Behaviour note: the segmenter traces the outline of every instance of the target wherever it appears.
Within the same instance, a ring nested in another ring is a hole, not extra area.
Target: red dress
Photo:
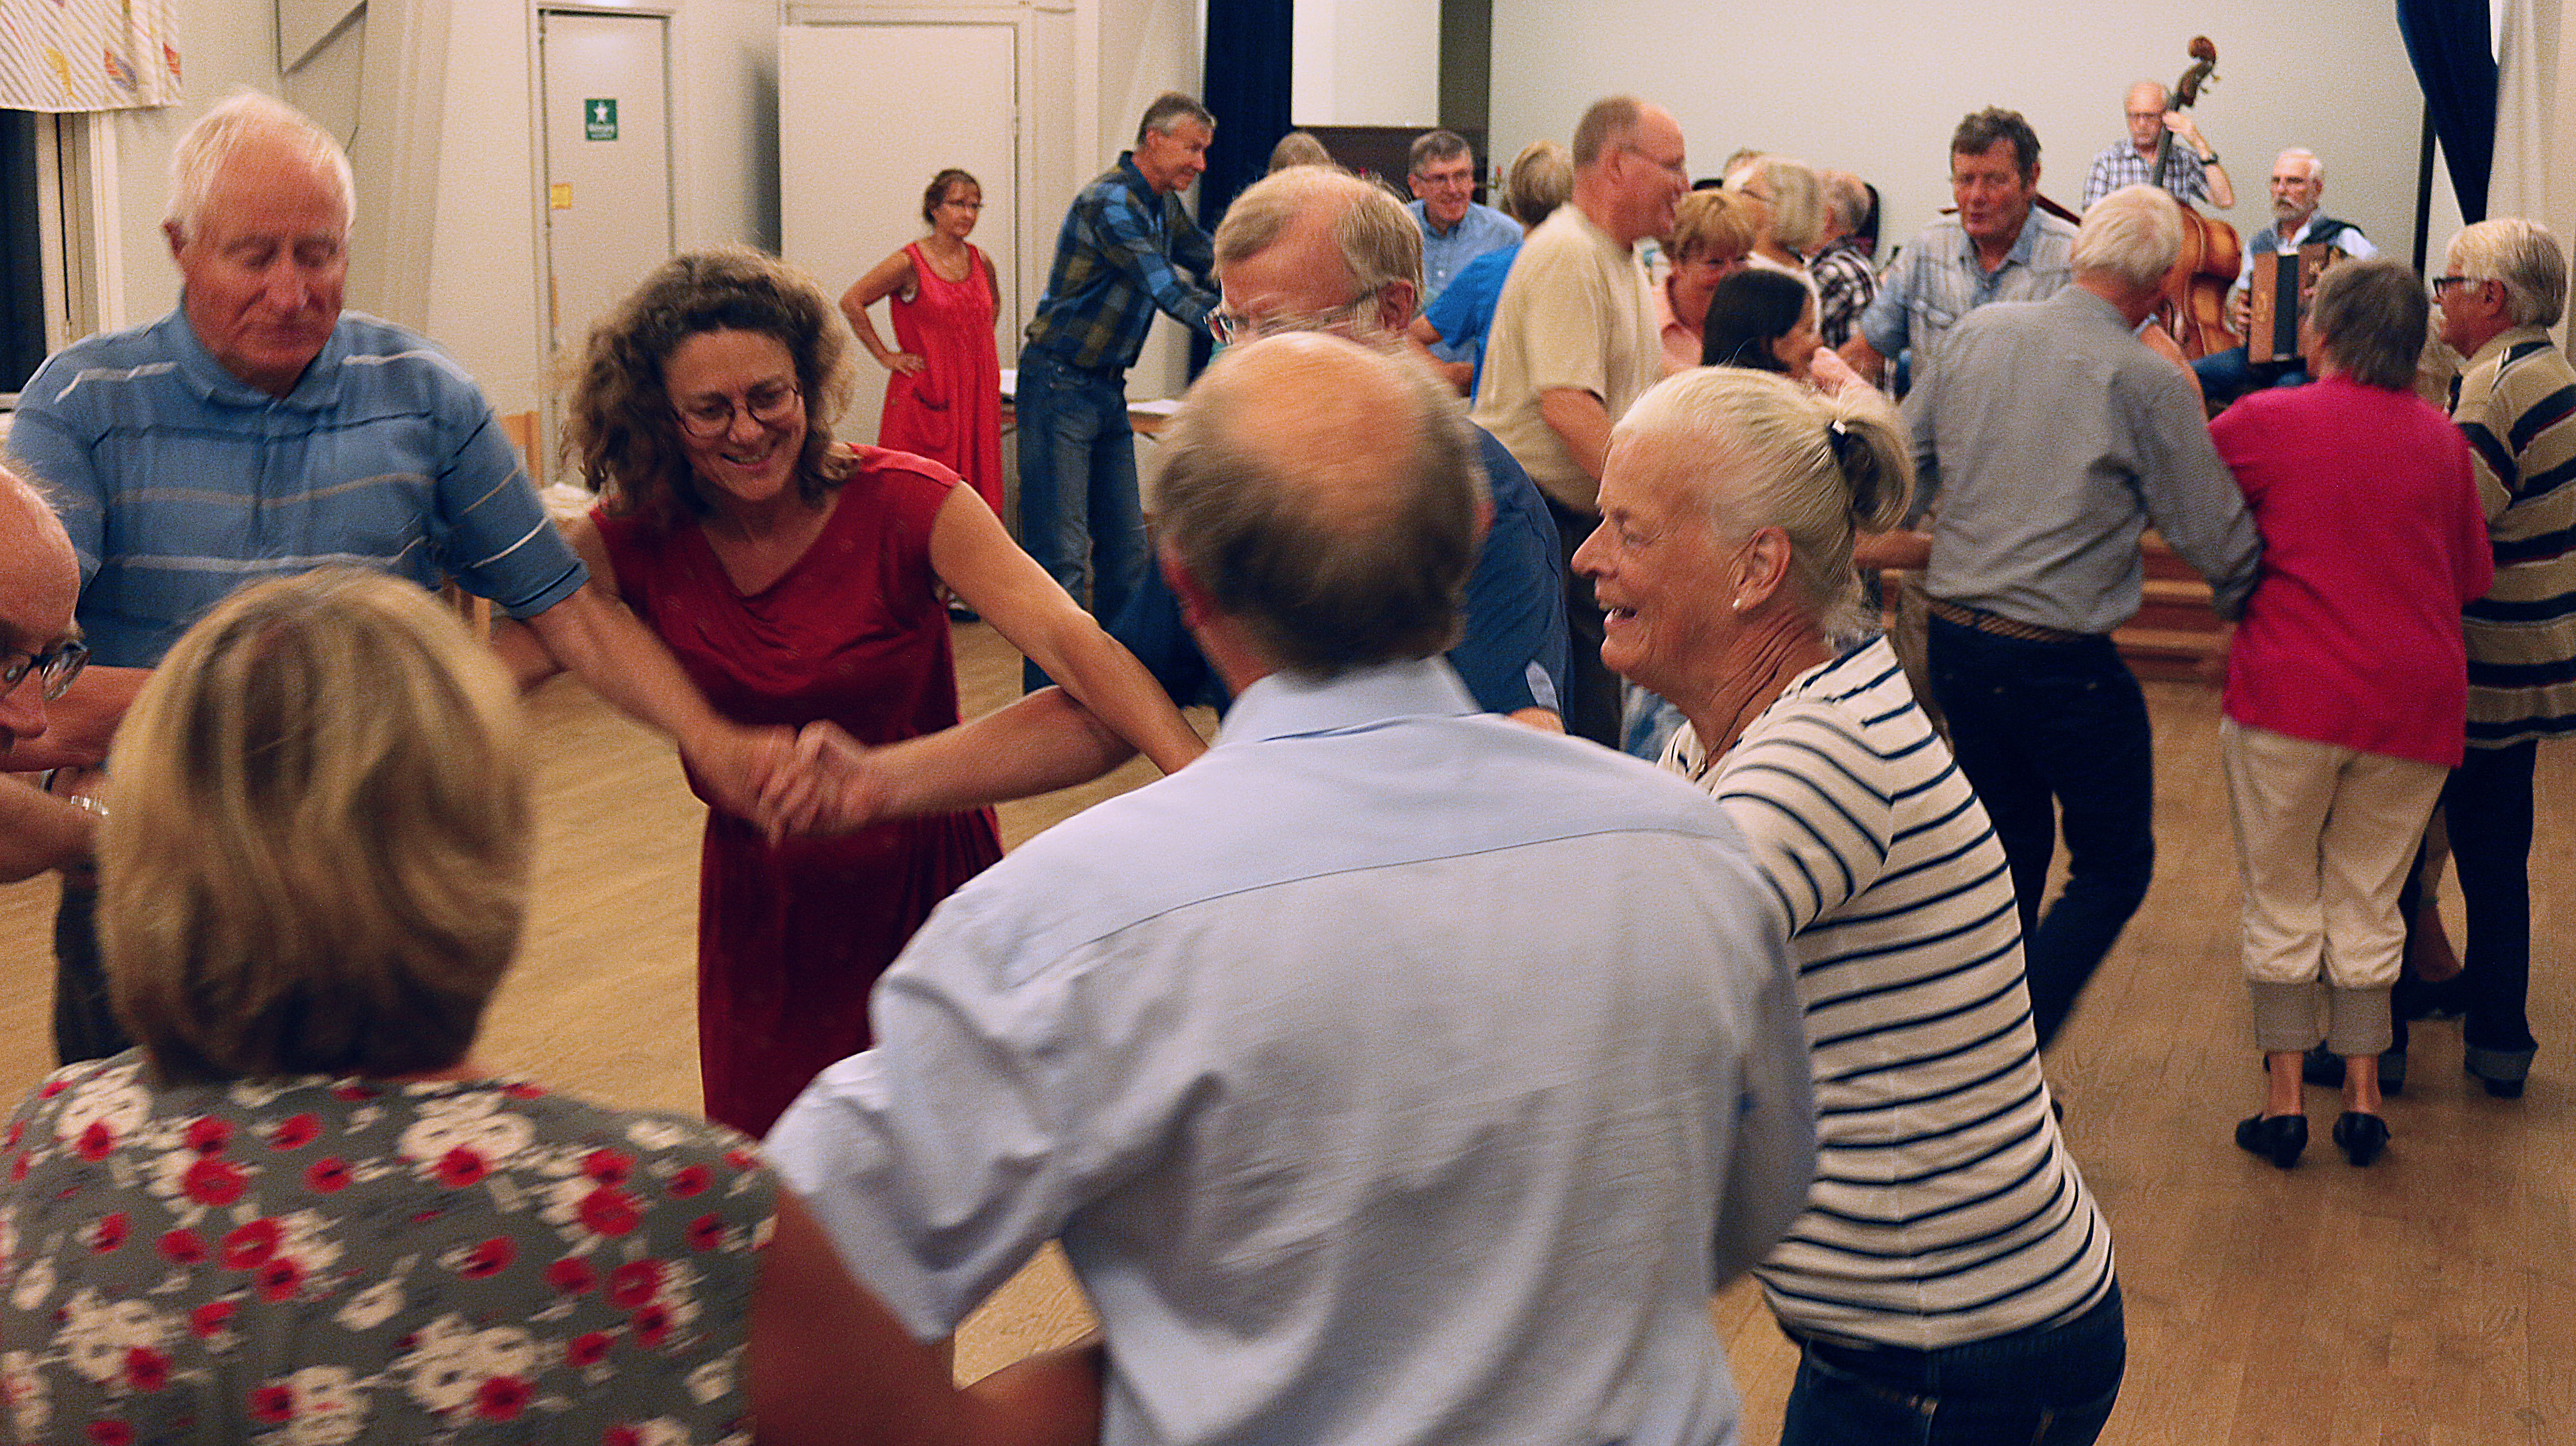
[[[878,438],[882,446],[927,457],[944,465],[971,484],[998,516],[1004,508],[999,436],[1000,387],[995,335],[996,304],[988,285],[986,258],[970,245],[968,274],[962,282],[943,279],[918,244],[906,246],[915,277],[914,299],[888,298],[899,349],[923,357],[925,365],[920,374],[890,374]]]
[[[798,725],[827,718],[872,747],[935,731],[959,721],[948,617],[935,595],[928,550],[933,522],[956,479],[932,463],[880,449],[864,449],[817,540],[773,585],[748,597],[736,589],[698,525],[663,529],[594,512],[625,602],[665,643],[717,712],[744,725]],[[702,846],[699,966],[699,1041],[707,1116],[758,1137],[817,1071],[871,1043],[866,1011],[872,984],[938,903],[1002,853],[990,810],[877,825],[850,836],[767,843],[751,822],[711,807]]]

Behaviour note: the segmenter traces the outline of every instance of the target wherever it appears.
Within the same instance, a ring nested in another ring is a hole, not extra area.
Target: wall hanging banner
[[[182,98],[180,61],[175,24],[178,0],[0,0],[0,108],[55,112],[114,110],[174,104]]]

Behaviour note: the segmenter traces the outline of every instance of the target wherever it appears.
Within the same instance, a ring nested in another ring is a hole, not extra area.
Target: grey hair
[[[2322,186],[2327,168],[2321,158],[2314,151],[2301,147],[2284,148],[2276,158],[2276,168],[2281,158],[2298,157],[2307,162],[2309,169],[2308,178]]]
[[[1542,140],[1525,147],[1514,159],[1506,174],[1504,209],[1525,226],[1534,228],[1572,197],[1573,169],[1567,148],[1552,140]]]
[[[1308,166],[1276,172],[1245,188],[1230,204],[1212,240],[1218,266],[1233,266],[1269,248],[1301,216],[1321,214],[1320,208],[1331,207],[1330,234],[1352,280],[1355,296],[1377,293],[1398,280],[1408,283],[1418,309],[1422,286],[1422,231],[1405,207],[1385,188],[1339,169]]]
[[[2449,242],[2445,252],[2448,271],[2474,279],[2498,281],[2506,291],[2508,317],[2516,326],[2555,326],[2563,314],[2567,287],[2568,266],[2564,251],[2546,227],[2527,218],[2505,217],[2486,220],[2464,228]]]
[[[1419,135],[1410,145],[1408,159],[1408,174],[1420,175],[1427,165],[1450,160],[1462,156],[1472,156],[1472,148],[1465,138],[1448,129],[1435,129]]]
[[[2138,183],[2112,192],[2085,213],[2070,258],[2074,272],[2112,276],[2133,291],[2157,288],[2172,268],[2181,245],[2181,224],[2176,202],[2159,187]]]
[[[1305,334],[1230,348],[1194,386],[1164,437],[1165,464],[1158,489],[1157,531],[1185,574],[1271,657],[1293,673],[1326,678],[1384,662],[1426,658],[1453,646],[1460,632],[1464,587],[1478,554],[1478,511],[1486,493],[1480,455],[1461,398],[1427,369],[1329,336]],[[1276,413],[1283,398],[1255,395],[1241,374],[1257,357],[1284,346],[1358,351],[1360,363],[1398,387],[1403,401],[1373,429],[1342,430],[1320,450],[1290,456],[1245,434],[1243,412]]]
[[[2309,317],[2322,346],[2344,372],[2357,382],[2393,391],[2411,391],[2428,328],[2429,307],[2424,288],[2411,268],[2385,257],[2346,261],[2331,265],[2318,280]]]
[[[1330,154],[1317,137],[1304,130],[1291,130],[1276,143],[1266,165],[1265,174],[1303,165],[1331,166],[1336,164]]]
[[[1803,161],[1767,154],[1745,164],[1726,179],[1727,189],[1743,192],[1747,180],[1758,177],[1769,194],[1762,198],[1771,209],[1773,240],[1802,256],[1814,247],[1824,228],[1822,193],[1816,172]]]
[[[1668,377],[1635,402],[1613,430],[1613,441],[1651,439],[1659,465],[1688,480],[1722,532],[1741,537],[1766,526],[1782,528],[1790,543],[1789,583],[1813,621],[1836,644],[1853,641],[1876,628],[1863,606],[1851,555],[1855,530],[1882,531],[1902,519],[1914,476],[1905,430],[1890,405],[1876,391],[1854,385],[1830,396],[1780,375],[1736,367],[1702,367]]]
[[[262,138],[283,140],[317,171],[330,177],[340,196],[344,235],[354,217],[354,180],[348,156],[336,138],[297,109],[259,92],[242,90],[218,103],[184,132],[172,151],[164,223],[176,226],[183,240],[194,236],[218,177],[243,145]]]
[[[1217,123],[1212,114],[1195,97],[1176,91],[1167,91],[1158,96],[1149,105],[1139,123],[1135,143],[1139,148],[1145,143],[1148,133],[1172,134],[1183,121],[1193,121],[1213,132]]]
[[[2127,93],[2133,93],[2142,88],[2152,89],[2158,94],[2160,111],[2171,108],[2171,93],[2162,81],[2150,78],[2142,78],[2132,83]]]
[[[1847,233],[1857,228],[1866,217],[1870,203],[1867,186],[1855,173],[1839,170],[1827,170],[1819,174],[1825,204],[1832,218],[1832,227],[1839,232]]]

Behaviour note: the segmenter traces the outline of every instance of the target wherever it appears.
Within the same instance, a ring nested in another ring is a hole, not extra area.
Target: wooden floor
[[[2494,1102],[2460,1075],[2457,1025],[2419,1027],[2408,1091],[2390,1102],[2391,1152],[2371,1170],[2351,1170],[2321,1138],[2337,1106],[2326,1092],[2309,1093],[2316,1149],[2296,1171],[2283,1174],[2232,1149],[2231,1124],[2260,1105],[2260,1087],[2235,957],[2235,877],[2215,747],[2215,695],[2189,684],[2149,683],[2159,756],[2157,884],[2048,1061],[2073,1146],[2113,1225],[2128,1306],[2131,1368],[2106,1443],[2441,1446],[2576,1442],[2576,1261],[2569,1220],[2576,1065],[2565,928],[2576,859],[2576,756],[2543,750],[2535,857],[2533,1025],[2544,1046],[2526,1099]],[[616,1104],[693,1110],[697,1103],[691,996],[698,810],[667,750],[565,681],[534,700],[546,755],[536,907],[522,961],[494,1011],[483,1058]],[[13,1099],[49,1067],[49,882],[0,888],[0,1094]],[[1081,1328],[1084,1308],[1051,1253],[1010,1285],[960,1333],[959,1371],[969,1377]],[[1774,1440],[1792,1359],[1753,1291],[1739,1284],[1712,1303],[1748,1403],[1747,1441]],[[988,627],[958,630],[968,709],[992,706],[1015,683],[1017,659]],[[1152,776],[1141,762],[1091,789],[1002,811],[1012,844],[1083,805]]]

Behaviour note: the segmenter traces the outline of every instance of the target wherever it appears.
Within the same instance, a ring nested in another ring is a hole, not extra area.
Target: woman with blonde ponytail
[[[1854,536],[1886,532],[1904,512],[1912,476],[1904,432],[1883,398],[1859,386],[1826,395],[1779,375],[1723,366],[1680,373],[1643,395],[1615,428],[1599,495],[1604,522],[1573,558],[1605,608],[1604,662],[1679,707],[1687,722],[1663,752],[1663,765],[1705,787],[1740,827],[1781,903],[1809,1025],[1820,1153],[1808,1210],[1758,1271],[1781,1326],[1804,1350],[1786,1416],[1783,1445],[1910,1439],[2091,1443],[2109,1415],[2125,1367],[2125,1337],[2108,1231],[2060,1137],[2039,1068],[2009,868],[1981,804],[1921,711],[1890,648],[1859,603]]]

